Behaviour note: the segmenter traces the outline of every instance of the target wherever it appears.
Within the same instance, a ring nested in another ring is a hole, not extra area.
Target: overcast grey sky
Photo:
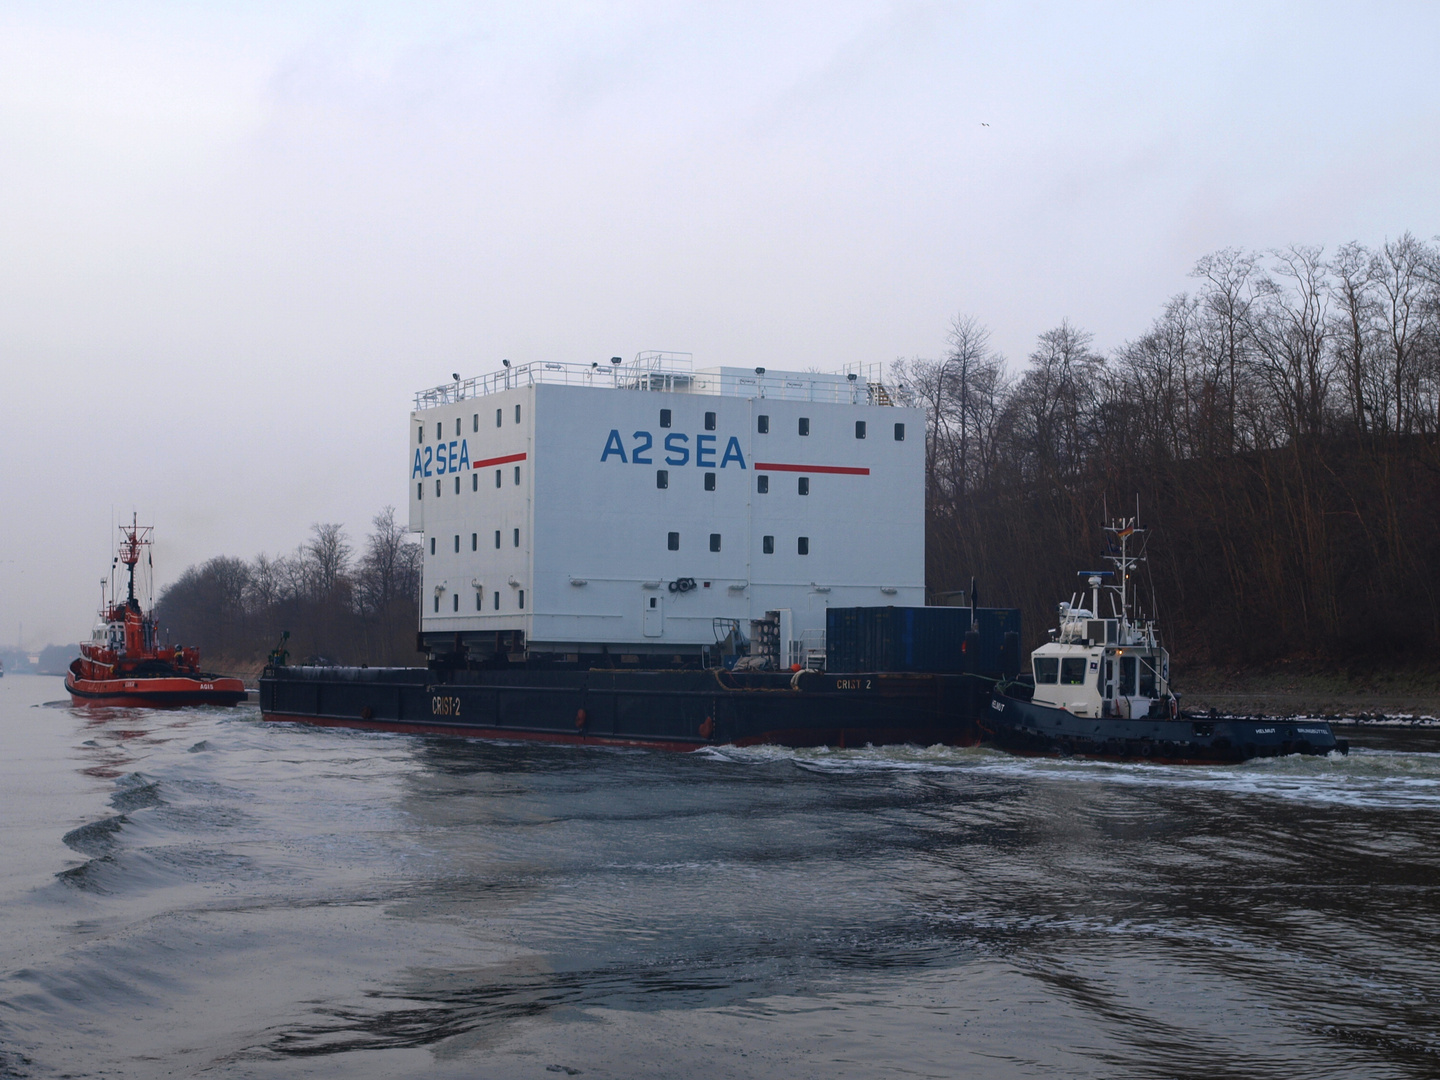
[[[315,521],[342,521],[358,541],[381,506],[405,504],[407,413],[413,391],[511,359],[586,361],[655,348],[694,352],[697,363],[813,367],[939,354],[954,314],[976,315],[1018,368],[1038,333],[1070,317],[1107,350],[1142,331],[1208,250],[1436,234],[1440,143],[1440,4],[1413,4],[451,3],[51,3],[0,2],[0,643],[39,645],[86,635],[109,558],[112,511],[155,523],[160,583],[210,555],[289,551]]]

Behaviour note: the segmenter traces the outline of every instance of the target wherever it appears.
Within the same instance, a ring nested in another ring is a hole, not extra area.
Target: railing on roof
[[[879,378],[880,364],[848,365],[839,373],[793,372],[764,373],[760,370],[726,368],[694,371],[691,353],[641,351],[631,363],[589,363],[534,362],[507,366],[488,375],[449,382],[414,394],[415,409],[419,411],[539,383],[630,390],[671,392],[856,404],[894,404]]]

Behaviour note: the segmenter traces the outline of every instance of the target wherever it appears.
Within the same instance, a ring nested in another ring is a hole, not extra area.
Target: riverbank
[[[1306,715],[1343,718],[1402,717],[1440,717],[1440,672],[1429,670],[1346,671],[1290,661],[1265,670],[1210,668],[1174,668],[1174,684],[1182,695],[1182,707],[1188,710],[1214,709],[1218,711],[1251,714]]]

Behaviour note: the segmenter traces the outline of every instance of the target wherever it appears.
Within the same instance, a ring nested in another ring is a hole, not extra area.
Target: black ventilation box
[[[831,608],[827,610],[827,670],[833,672],[928,672],[948,674],[973,673],[992,676],[1016,674],[1019,665],[1020,609],[982,608],[973,609],[954,607],[886,607]]]

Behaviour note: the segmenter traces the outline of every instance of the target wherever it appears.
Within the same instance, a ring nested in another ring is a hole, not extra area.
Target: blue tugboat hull
[[[996,689],[980,726],[987,742],[1013,753],[1040,756],[1072,756],[1110,760],[1133,760],[1181,764],[1228,763],[1293,754],[1320,755],[1348,752],[1348,741],[1336,738],[1326,721],[1182,714],[1173,718],[1147,718],[1085,717],[1010,695]]]

